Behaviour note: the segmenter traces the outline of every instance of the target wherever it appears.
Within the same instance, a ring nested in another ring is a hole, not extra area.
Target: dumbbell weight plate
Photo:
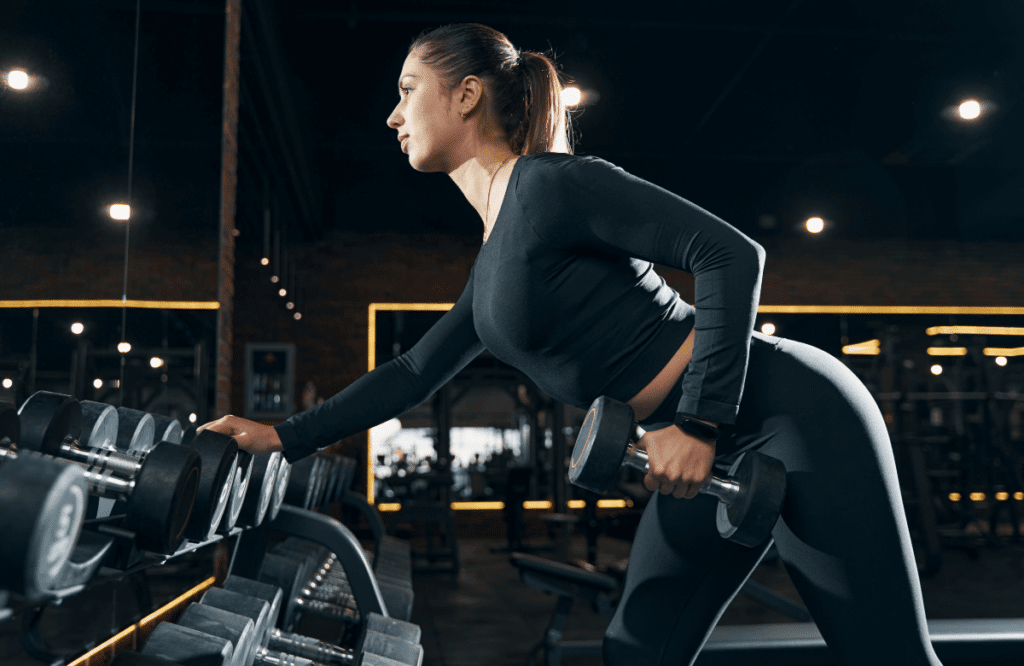
[[[732,504],[719,503],[716,512],[716,525],[722,537],[750,547],[758,546],[768,538],[777,522],[786,491],[786,471],[782,461],[756,451],[749,451],[740,455],[730,468],[728,475],[738,482],[742,490]]]
[[[185,533],[193,508],[199,485],[201,466],[200,454],[193,449],[162,441],[146,454],[131,497],[128,502],[128,513],[123,526],[137,532],[137,545],[141,549],[164,554],[174,553],[185,539]]]
[[[243,615],[209,605],[193,602],[187,607],[178,620],[177,625],[229,640],[234,651],[229,666],[250,666],[259,640],[253,620]]]
[[[268,510],[268,514],[266,520],[271,521],[276,518],[283,503],[289,486],[291,474],[291,465],[282,455],[275,482],[275,490]]]
[[[266,624],[266,630],[259,637],[259,647],[268,647],[269,643],[270,629],[276,626],[284,597],[283,591],[280,587],[234,575],[229,575],[224,582],[223,589],[240,594],[260,599],[268,603],[268,608]]]
[[[186,447],[197,450],[202,460],[201,472],[195,507],[185,533],[186,538],[194,542],[206,541],[214,536],[228,507],[235,480],[238,475],[238,448],[234,439],[209,430],[205,430],[191,440]]]
[[[296,602],[300,590],[305,580],[304,576],[305,572],[303,565],[287,557],[269,553],[264,555],[263,564],[259,577],[259,581],[282,589],[284,597],[279,615],[277,619],[277,626],[284,630],[290,630],[294,625],[296,614],[300,610]]]
[[[156,441],[166,441],[178,444],[182,442],[184,432],[179,420],[170,416],[160,415],[153,415],[155,427],[155,433]]]
[[[573,484],[602,495],[617,479],[628,444],[630,436],[635,429],[633,408],[628,404],[610,400],[603,396],[594,401],[583,422],[574,448],[568,472],[569,480]]]
[[[308,509],[312,498],[312,494],[321,463],[317,456],[309,456],[291,465],[290,478],[284,501],[290,505]]]
[[[0,463],[0,536],[0,563],[0,588],[9,589],[34,601],[53,589],[79,538],[86,506],[87,486],[82,470],[72,463],[34,456],[22,456],[15,460]],[[0,413],[0,430],[8,441],[17,441],[17,416],[12,405],[4,405]]]
[[[77,401],[66,395],[43,391],[37,391],[25,401],[18,410],[21,431],[17,442],[19,446],[54,456],[60,456],[62,446],[66,437],[70,436],[77,441],[81,431],[82,412]]]
[[[237,523],[243,506],[250,482],[253,470],[253,464],[254,456],[247,451],[239,449],[238,456],[238,470],[229,501],[229,505],[218,531],[223,534],[229,533]]]
[[[167,622],[162,622],[154,628],[141,652],[144,655],[159,657],[184,666],[228,666],[232,663],[233,647],[228,640],[189,628]]]
[[[130,651],[120,653],[111,660],[108,666],[180,666],[172,662],[162,658]]]
[[[250,491],[247,493],[238,518],[238,523],[247,527],[255,527],[261,525],[265,518],[275,491],[275,485],[282,456],[280,452],[274,452],[268,455],[256,456],[253,461],[253,469],[249,484]]]
[[[125,407],[118,407],[119,423],[118,437],[116,444],[119,449],[133,455],[138,455],[150,451],[156,443],[156,426],[153,416],[145,412]]]
[[[117,451],[116,443],[119,426],[119,417],[116,408],[107,404],[90,401],[81,401],[82,423],[80,445]]]
[[[254,626],[253,643],[253,649],[260,647],[265,647],[264,638],[267,633],[273,626],[274,618],[271,613],[272,609],[269,603],[262,599],[245,594],[222,588],[210,588],[202,597],[199,603],[205,606],[219,609],[240,615],[252,621]]]

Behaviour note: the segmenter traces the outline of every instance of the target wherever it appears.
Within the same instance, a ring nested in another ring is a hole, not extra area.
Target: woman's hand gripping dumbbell
[[[752,547],[768,538],[779,516],[785,495],[786,473],[781,461],[756,451],[749,451],[738,456],[725,479],[709,474],[697,492],[714,496],[719,500],[716,517],[719,533],[725,538]],[[602,396],[593,403],[584,421],[574,448],[569,471],[569,479],[573,484],[600,494],[614,483],[622,466],[630,466],[646,474],[650,472],[648,452],[637,444],[645,432],[635,424],[632,408],[627,404]]]

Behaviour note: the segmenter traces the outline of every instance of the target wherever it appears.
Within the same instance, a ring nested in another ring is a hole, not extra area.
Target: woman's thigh
[[[831,650],[841,664],[939,664],[929,642],[919,579],[905,515],[891,444],[882,414],[868,390],[842,362],[818,348],[783,338],[756,391],[758,428],[738,437],[737,444],[744,445],[743,438],[758,439],[761,452],[780,459],[787,469],[787,489],[781,517],[773,533],[783,563]]]

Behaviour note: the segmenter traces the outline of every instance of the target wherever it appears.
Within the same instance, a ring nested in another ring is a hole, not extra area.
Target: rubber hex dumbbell
[[[184,533],[193,509],[200,478],[200,457],[196,451],[171,443],[160,443],[143,456],[133,456],[108,450],[81,446],[78,440],[81,422],[81,411],[78,401],[69,396],[41,391],[30,397],[19,410],[21,429],[19,447],[72,461],[84,468],[90,494],[125,502],[127,514],[121,526],[137,533],[136,544],[140,549],[166,554],[174,553],[185,539]]]
[[[79,438],[79,445],[86,447],[96,447],[138,455],[147,453],[161,442],[180,443],[182,430],[179,422],[169,417],[158,417],[142,411],[121,407],[117,408],[101,403],[83,400],[80,404],[82,412],[82,433]],[[238,456],[237,444],[231,438],[224,436],[212,436],[188,442],[188,446],[199,453],[201,461],[200,479],[192,513],[184,532],[185,538],[194,542],[206,541],[212,538],[230,506],[232,486],[230,482],[237,476]],[[95,517],[106,517],[113,507],[107,505],[105,513],[98,513]],[[161,441],[160,437],[170,437]]]
[[[39,456],[19,456],[13,451],[20,432],[18,417],[13,405],[0,403],[0,536],[0,590],[9,590],[34,601],[54,588],[57,579],[70,557],[80,534],[85,513],[87,482],[81,468],[65,461]]]
[[[290,466],[290,479],[284,500],[287,504],[307,509],[311,506],[323,463],[318,456],[308,456]]]
[[[756,546],[768,538],[779,517],[786,490],[786,471],[781,461],[756,451],[749,451],[740,455],[731,467],[725,480],[710,474],[698,492],[719,498],[716,520],[719,533],[725,538],[750,547]],[[644,433],[635,423],[631,405],[602,396],[590,406],[574,448],[569,471],[570,483],[601,494],[615,481],[622,466],[627,465],[645,473],[649,471],[647,452],[636,445]]]
[[[279,627],[288,630],[296,627],[300,613],[308,613],[351,624],[359,623],[360,617],[353,594],[341,594],[331,601],[324,601],[310,598],[311,590],[304,588],[310,572],[308,562],[301,562],[289,557],[267,553],[264,557],[262,569],[259,576],[260,582],[280,587],[284,592],[285,596],[281,613],[278,622]]]
[[[332,567],[337,557],[322,546],[308,542],[298,543],[287,541],[275,546],[272,552],[265,555],[259,580],[281,586],[288,592],[290,601],[284,618],[290,625],[297,621],[297,613],[307,612],[347,622],[358,619],[358,603],[341,567]],[[411,617],[414,594],[410,577],[393,576],[371,571],[388,614],[403,619]]]
[[[224,582],[223,589],[262,599],[270,604],[270,627],[265,635],[264,647],[300,655],[318,661],[326,661],[316,653],[323,646],[306,643],[307,647],[311,646],[316,649],[310,653],[291,647],[287,647],[289,643],[294,643],[298,635],[282,631],[275,627],[286,598],[284,590],[277,586],[234,575],[230,575]],[[367,616],[364,628],[419,645],[421,638],[421,628],[413,623],[371,612]]]
[[[176,625],[162,624],[153,632],[142,652],[184,664],[196,663],[200,657],[215,656],[216,662],[228,666],[266,666],[291,662],[297,655],[268,648],[274,619],[271,604],[264,599],[219,588],[213,588],[205,593],[200,603],[192,603],[183,612]],[[298,635],[276,633],[275,645],[287,646],[322,658],[314,663],[346,666],[357,663],[359,655],[365,652],[382,655],[404,664],[419,665],[422,660],[422,648],[418,645],[365,627],[355,650],[333,646]],[[206,640],[192,631],[226,640],[232,645],[231,655],[222,661],[223,646],[205,646]]]
[[[234,463],[228,476],[221,481],[218,476],[217,494],[218,510],[222,507],[212,524],[209,539],[215,533],[228,534],[237,523],[252,471],[252,455],[238,448],[234,438],[211,430],[205,430],[199,434],[194,426],[183,433],[181,445],[201,451],[229,449],[233,452]]]
[[[361,632],[355,650],[331,645],[293,633],[283,632],[275,628],[285,595],[280,588],[233,576],[230,589],[213,588],[205,593],[200,602],[201,608],[193,608],[193,613],[226,625],[230,619],[208,609],[232,612],[253,621],[255,630],[252,648],[257,657],[276,652],[282,652],[311,659],[318,663],[346,666],[355,662],[361,653],[373,653],[409,664],[419,664],[422,660],[422,648],[418,645],[419,631],[415,624],[415,633],[410,632],[409,623],[393,620],[371,613]],[[179,625],[191,623],[179,620]],[[201,626],[192,624],[195,629]]]

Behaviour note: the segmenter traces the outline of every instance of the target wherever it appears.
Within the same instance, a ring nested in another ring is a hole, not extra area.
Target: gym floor
[[[457,577],[449,573],[417,573],[414,577],[415,600],[412,621],[421,626],[426,666],[525,666],[530,648],[542,638],[555,607],[556,598],[521,582],[506,553],[490,551],[507,543],[494,529],[486,536],[463,530],[460,521],[460,571]],[[1024,617],[1024,542],[999,546],[980,546],[972,550],[945,549],[943,566],[935,577],[922,580],[928,618],[1001,618]],[[132,623],[141,612],[127,581],[97,586],[46,611],[40,624],[45,643],[52,651],[75,656],[88,644],[99,642]],[[209,551],[149,571],[146,576],[154,605],[163,605],[215,572]],[[721,624],[773,623],[790,621],[785,615],[739,594],[721,619]],[[575,603],[563,637],[568,640],[599,640],[607,623],[588,604]],[[0,664],[7,666],[39,666],[43,663],[26,654],[20,643],[20,616],[0,626]],[[795,600],[800,600],[782,564],[776,561],[760,565],[751,578]],[[608,566],[629,555],[629,542],[603,536],[599,540],[598,566]],[[299,629],[304,633],[328,639],[334,624],[308,617]],[[527,529],[525,544],[535,546],[551,545],[551,540],[540,529]],[[586,542],[576,534],[567,545],[569,558],[584,558]],[[565,666],[597,666],[601,659],[564,659]],[[414,535],[411,546],[422,550],[426,541]]]

